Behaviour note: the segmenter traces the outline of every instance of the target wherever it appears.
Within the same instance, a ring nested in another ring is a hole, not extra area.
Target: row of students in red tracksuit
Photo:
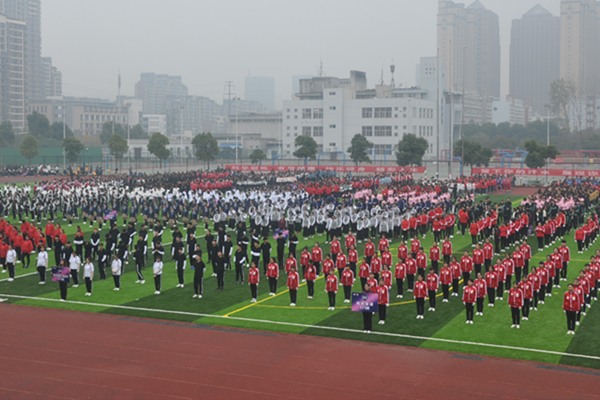
[[[577,243],[578,247],[578,253],[582,254],[584,250],[587,250],[592,242],[595,240],[599,227],[598,216],[592,216],[594,217],[589,217],[587,223],[581,226],[575,230],[574,238]]]
[[[586,263],[584,270],[579,270],[579,277],[574,279],[573,284],[569,284],[567,292],[563,295],[563,309],[567,317],[567,323],[568,329],[567,334],[575,334],[575,326],[580,324],[581,315],[586,315],[587,309],[591,307],[591,300],[597,300],[598,290],[600,286],[600,255],[597,250],[597,255],[591,257],[590,263]]]
[[[553,272],[563,266],[563,259],[556,248],[554,253],[548,256],[546,262],[540,262],[539,268],[535,268],[522,280],[515,281],[508,293],[508,304],[511,309],[512,327],[520,328],[521,314],[524,320],[528,319],[531,306],[536,310],[538,303],[544,304],[546,290],[551,297]],[[462,299],[466,309],[466,324],[473,324],[473,315],[483,315],[483,304],[487,294],[489,301],[487,306],[494,306],[496,298],[502,299],[503,285],[506,281],[506,265],[514,263],[512,259],[508,262],[498,259],[495,266],[490,266],[484,278],[479,271],[475,280],[468,278],[463,291]],[[567,316],[568,334],[574,334],[575,325],[579,323],[581,314],[585,315],[586,308],[591,306],[591,299],[597,299],[597,292],[600,285],[600,254],[593,257],[580,273],[580,277],[570,284],[568,292],[564,294],[563,307]],[[452,276],[452,270],[445,263],[439,277],[431,267],[427,276],[418,275],[417,281],[414,285],[414,295],[417,307],[417,319],[423,319],[425,300],[429,297],[429,311],[435,311],[437,294],[440,284],[444,287],[444,302],[448,301],[447,295]],[[379,324],[385,324],[389,302],[389,292],[392,285],[390,274],[383,275],[378,281],[371,271],[366,282],[371,291],[378,294],[379,312]],[[327,271],[326,291],[329,298],[329,309],[334,311],[338,284],[338,279],[333,268]],[[294,264],[288,271],[287,286],[290,292],[291,306],[296,306],[297,293],[300,283],[300,277]],[[354,274],[347,264],[341,276],[341,284],[344,288],[345,302],[350,302],[351,290],[354,284]],[[249,274],[249,282],[252,288],[253,302],[256,302],[256,287],[259,282],[260,274],[254,263]],[[311,263],[305,274],[308,282],[312,282],[312,294],[309,290],[309,299],[314,293],[314,282],[316,278],[316,268]],[[396,271],[396,279],[403,279],[404,264],[398,263]],[[269,278],[278,278],[278,268],[274,268],[276,264],[272,261],[274,275]],[[390,272],[385,264],[383,272]]]
[[[326,283],[325,292],[328,294],[329,304],[328,310],[335,310],[336,302],[336,295],[340,284],[344,289],[344,303],[350,303],[351,299],[351,291],[355,281],[354,274],[349,265],[345,265],[339,281],[333,268],[324,273],[326,277]],[[373,273],[369,273],[369,278],[365,283],[369,285],[371,291],[378,294],[379,314],[380,324],[385,324],[387,307],[389,304],[389,291],[392,285],[392,275],[386,265],[378,282]],[[287,275],[287,286],[290,296],[290,306],[296,306],[297,298],[297,292],[300,285],[300,276],[297,271],[295,265],[291,265]],[[248,282],[250,286],[252,298],[251,302],[257,302],[257,287],[260,282],[260,272],[254,263],[250,266]],[[312,262],[309,263],[305,271],[305,279],[307,283],[308,293],[308,299],[313,299],[314,293],[314,283],[317,278],[316,269]],[[277,285],[277,280],[279,277],[277,264],[272,260],[267,269],[267,275],[270,284],[271,296],[276,295]]]

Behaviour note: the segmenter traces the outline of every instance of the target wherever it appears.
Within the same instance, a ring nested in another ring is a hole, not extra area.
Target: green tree
[[[257,148],[253,150],[253,151],[249,156],[252,162],[252,164],[258,164],[260,160],[263,160],[267,158],[267,157],[263,150],[259,148]]]
[[[211,133],[200,133],[194,137],[192,141],[192,145],[194,146],[196,159],[200,160],[205,161],[207,165],[207,169],[211,168],[210,167],[210,162],[214,160],[219,154],[219,147],[216,139],[212,135]]]
[[[48,138],[62,141],[63,139],[63,123],[61,122],[54,122],[50,127],[48,135]],[[74,133],[68,125],[65,125],[64,130],[65,134],[65,138],[74,137]]]
[[[463,144],[462,139],[454,142],[453,152],[454,156],[461,158],[464,166],[468,165],[472,166],[479,165],[487,167],[494,153],[489,147],[482,146],[480,143],[464,139],[464,154],[463,151]]]
[[[421,137],[418,137],[413,134],[405,134],[398,144],[398,150],[396,153],[396,158],[398,166],[409,166],[413,165],[417,166],[421,166],[423,156],[429,147],[427,140]]]
[[[28,159],[31,166],[31,159],[39,155],[38,145],[38,141],[36,137],[32,134],[28,134],[23,140],[20,146],[20,151],[21,155]]]
[[[305,166],[308,159],[314,160],[317,156],[317,143],[313,138],[309,136],[302,135],[295,138],[295,147],[299,148],[293,152],[293,155],[298,158],[305,158]]]
[[[149,137],[148,135],[140,124],[138,124],[130,128],[130,130],[129,135],[130,139],[146,139]]]
[[[351,159],[358,165],[362,162],[372,163],[372,162],[368,155],[367,150],[372,148],[373,150],[374,144],[367,139],[361,134],[355,134],[351,140],[351,145],[348,149],[349,154]]]
[[[13,145],[15,141],[15,135],[11,121],[5,121],[0,124],[0,147],[7,148]]]
[[[531,139],[526,141],[524,145],[525,149],[528,153],[525,159],[525,164],[530,168],[536,169],[537,168],[543,168],[546,164],[546,159],[553,159],[557,157],[560,153],[554,145],[544,146],[546,145],[540,145],[535,139]]]
[[[160,133],[154,133],[151,137],[148,143],[147,148],[149,152],[157,157],[161,162],[167,159],[171,154],[170,150],[166,146],[170,143],[167,137]]]
[[[115,134],[119,134],[122,138],[126,138],[126,132],[122,125],[112,121],[105,121],[102,126],[102,130],[99,136],[102,144],[108,144],[109,140],[113,134],[113,129]]]
[[[66,159],[71,163],[77,162],[80,154],[84,147],[83,143],[82,143],[77,139],[73,137],[68,137],[63,140],[62,147],[64,148],[65,152]]]
[[[111,135],[108,141],[108,146],[110,150],[110,154],[120,163],[122,161],[123,157],[128,151],[128,145],[126,140],[122,136],[117,133]]]
[[[550,86],[549,101],[550,111],[555,115],[559,115],[564,119],[566,128],[570,131],[569,106],[573,98],[575,97],[577,90],[575,83],[569,80],[565,80],[561,78],[552,82]]]
[[[50,127],[48,136],[49,138],[62,141],[63,139],[63,123],[61,122],[54,122]],[[64,132],[65,130],[65,138],[74,137],[74,133],[68,125],[65,125]]]
[[[33,111],[33,113],[27,116],[27,122],[29,133],[38,138],[48,137],[49,133],[50,126],[48,118],[44,115],[37,112],[38,111]]]

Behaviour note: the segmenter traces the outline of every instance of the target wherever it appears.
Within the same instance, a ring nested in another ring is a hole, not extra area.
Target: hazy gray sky
[[[304,0],[300,1],[278,0],[42,0],[42,50],[63,73],[63,90],[66,95],[101,97],[113,99],[117,93],[117,75],[120,67],[122,78],[122,94],[133,95],[135,83],[142,72],[151,72],[181,75],[191,94],[208,96],[219,102],[223,99],[225,81],[235,81],[238,96],[244,96],[244,76],[274,76],[277,102],[291,97],[291,76],[317,74],[320,58],[326,75],[348,77],[350,69],[366,71],[370,87],[378,82],[384,66],[384,81],[390,81],[389,66],[393,58],[396,65],[395,82],[412,86],[415,82],[415,67],[421,56],[435,56],[437,0]],[[481,0],[484,5],[499,15],[502,52],[502,90],[504,96],[508,89],[508,63],[511,21],[539,3],[555,15],[559,14],[560,0]]]

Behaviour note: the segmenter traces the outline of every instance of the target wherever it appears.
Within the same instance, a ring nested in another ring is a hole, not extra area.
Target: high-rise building
[[[4,15],[0,14],[0,121],[11,121],[13,128],[16,132],[22,132],[25,130],[26,92],[25,80],[26,73],[25,69],[26,23],[8,18]]]
[[[481,1],[477,0],[466,8],[465,61],[465,85],[466,89],[478,91],[483,96],[500,96],[500,62],[501,54],[498,15],[484,7]]]
[[[587,95],[588,90],[598,91],[596,60],[597,34],[596,20],[597,16],[596,9],[597,5],[595,0],[561,0],[561,27],[560,50],[560,78],[571,81],[576,85],[580,95]]]
[[[512,20],[510,52],[510,75],[509,94],[524,101],[532,107],[534,113],[543,114],[545,105],[549,103],[549,96],[550,84],[560,77],[560,17],[554,16],[540,5],[536,5],[519,19]]]
[[[254,101],[258,102],[268,110],[270,111],[274,110],[275,97],[274,78],[270,77],[265,77],[249,76],[245,78],[245,100]]]
[[[42,98],[51,97],[62,96],[62,74],[57,68],[52,65],[52,61],[51,57],[42,57],[42,80],[43,84],[42,89]]]
[[[476,91],[482,96],[500,96],[500,52],[499,23],[497,14],[487,9],[480,1],[477,0],[465,8],[464,4],[451,1],[438,1],[437,33],[438,49],[443,68],[447,71],[446,80],[446,86],[458,89],[462,88],[464,82],[465,89]]]
[[[135,86],[135,94],[136,98],[143,100],[143,111],[147,114],[167,114],[167,96],[188,96],[188,87],[183,84],[181,76],[171,76],[164,74],[146,73],[142,73],[140,80]]]
[[[41,49],[41,0],[0,0],[0,14],[4,14],[7,18],[25,23],[25,43],[24,47],[25,57],[25,95],[26,101],[29,99],[39,99],[43,97],[43,79]]]
[[[458,3],[451,1],[438,1],[437,29],[437,37],[438,51],[441,63],[440,68],[444,68],[447,72],[445,86],[448,87],[462,87],[464,74],[464,61],[463,53],[466,42],[466,13],[464,4]]]

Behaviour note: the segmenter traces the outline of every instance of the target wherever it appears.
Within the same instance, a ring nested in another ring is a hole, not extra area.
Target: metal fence
[[[127,172],[131,171],[137,173],[176,172],[203,169],[207,168],[207,163],[190,156],[179,157],[175,156],[161,162],[155,157],[125,157],[118,162],[113,155],[86,155],[83,151],[77,161],[73,163],[66,162],[66,166],[71,166],[82,171],[87,167],[90,172],[100,167],[106,172]],[[446,161],[438,162],[434,160],[423,161],[422,166],[427,168],[426,172],[418,177],[437,177],[441,179],[454,178],[459,176],[461,172],[461,163],[457,161],[450,162]],[[556,169],[600,170],[600,162],[590,162],[586,163],[550,163],[547,168]],[[63,156],[56,155],[40,155],[32,160],[31,165],[45,165],[56,166],[63,171]],[[10,155],[0,154],[0,166],[17,165],[29,165],[29,161],[19,154],[18,149],[13,149],[15,154]],[[251,159],[241,157],[237,160],[233,158],[218,158],[211,162],[209,168],[213,169],[223,167],[227,164],[252,165]],[[305,165],[305,160],[296,158],[278,158],[262,160],[261,165]],[[329,159],[308,160],[307,165],[351,166],[355,164],[350,160]],[[490,162],[489,168],[521,168],[521,161],[514,161],[510,164],[499,160]],[[361,165],[386,166],[397,166],[395,158],[391,157],[385,160],[378,159],[370,164],[365,163]],[[534,177],[518,177],[517,184],[534,184],[538,180]],[[561,177],[542,178],[544,182],[565,179]],[[464,167],[464,175],[471,176],[471,167]]]

